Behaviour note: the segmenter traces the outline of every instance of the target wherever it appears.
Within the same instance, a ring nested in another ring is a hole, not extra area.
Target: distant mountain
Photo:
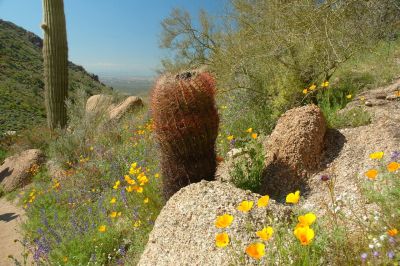
[[[26,30],[12,23],[0,19],[0,135],[9,130],[19,130],[34,125],[45,122],[43,67],[42,51],[41,50],[43,43],[42,39],[33,33]],[[82,87],[89,95],[111,90],[111,89],[101,82],[96,75],[90,74],[82,67],[69,62],[69,89],[71,93]]]

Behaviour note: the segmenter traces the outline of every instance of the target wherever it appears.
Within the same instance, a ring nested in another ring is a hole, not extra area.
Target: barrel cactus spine
[[[47,115],[47,120],[49,128],[52,129],[59,127],[64,128],[67,123],[67,115],[66,104],[65,102],[68,96],[68,52],[66,26],[63,0],[43,0],[43,21],[42,28],[44,32],[43,53],[44,65],[45,103]]]
[[[213,78],[210,74],[205,72],[191,71],[175,75],[167,74],[158,79],[151,95],[151,107],[154,124],[154,131],[161,150],[161,166],[163,177],[163,187],[165,199],[168,199],[181,188],[192,183],[203,180],[215,180],[216,162],[215,144],[218,133],[219,118],[215,102],[215,82]]]

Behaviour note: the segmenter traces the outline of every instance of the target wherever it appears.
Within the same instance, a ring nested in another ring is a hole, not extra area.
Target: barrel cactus
[[[47,114],[47,120],[49,128],[53,129],[57,127],[65,127],[67,123],[67,112],[65,102],[68,96],[68,54],[66,26],[63,0],[43,0],[43,21],[42,28],[44,32],[43,53],[44,65],[45,103]]]
[[[174,75],[167,74],[158,79],[152,92],[151,99],[151,106],[154,124],[154,131],[161,150],[161,166],[163,177],[163,191],[165,199],[168,199],[181,188],[191,183],[198,182],[202,180],[215,180],[216,162],[215,143],[218,132],[219,118],[215,102],[215,82],[212,76],[208,73],[204,72],[193,71]]]

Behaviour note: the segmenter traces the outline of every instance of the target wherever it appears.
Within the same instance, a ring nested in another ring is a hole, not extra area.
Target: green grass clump
[[[371,123],[371,117],[370,113],[365,110],[361,108],[354,108],[343,112],[331,114],[327,116],[328,118],[327,122],[329,126],[327,127],[340,129],[341,128],[352,128],[367,125]]]

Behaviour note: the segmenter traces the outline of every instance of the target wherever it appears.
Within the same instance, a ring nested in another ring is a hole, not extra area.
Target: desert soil
[[[8,201],[4,197],[0,199],[0,265],[5,266],[11,265],[15,265],[14,261],[8,257],[11,255],[19,261],[23,266],[23,259],[22,255],[23,251],[23,248],[20,242],[14,241],[17,239],[22,241],[22,237],[20,233],[20,225],[24,218],[24,210],[16,206],[16,203]]]

